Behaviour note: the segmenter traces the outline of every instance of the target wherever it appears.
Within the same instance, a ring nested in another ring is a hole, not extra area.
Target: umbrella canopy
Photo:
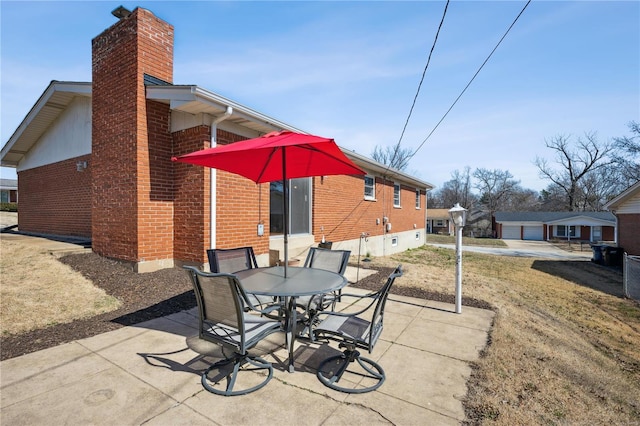
[[[342,175],[357,174],[361,175],[365,173],[348,159],[342,152],[333,139],[287,131],[268,133],[260,137],[213,148],[205,149],[171,159],[175,161],[184,162],[223,170],[241,175],[259,183],[283,180],[296,178],[326,175]],[[283,161],[286,161],[286,167],[283,167]]]
[[[367,174],[345,156],[333,139],[287,131],[269,133],[260,137],[213,148],[205,149],[177,157],[173,157],[172,161],[182,162],[214,168],[241,175],[259,183],[283,180],[284,184],[283,189],[284,221],[285,277],[287,268],[288,256],[288,180],[296,178],[333,175],[362,175]]]

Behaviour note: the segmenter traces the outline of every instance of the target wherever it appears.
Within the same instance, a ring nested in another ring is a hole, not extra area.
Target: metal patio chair
[[[350,254],[350,250],[334,250],[315,247],[310,248],[303,267],[321,269],[344,275],[346,270]],[[296,302],[297,307],[303,310],[302,320],[306,323],[314,316],[316,311],[327,309],[331,306],[335,306],[335,303],[340,300],[342,289],[330,294],[299,297]]]
[[[342,294],[343,299],[355,300],[351,306],[358,308],[366,301],[366,306],[353,312],[318,311],[312,321],[312,335],[314,339],[323,339],[339,341],[339,348],[344,348],[344,353],[331,357],[323,361],[318,368],[317,376],[324,385],[335,390],[348,393],[363,393],[372,391],[380,387],[385,379],[385,373],[381,366],[372,360],[361,356],[358,349],[365,349],[371,353],[383,330],[384,309],[391,288],[396,278],[402,276],[402,267],[399,265],[390,275],[385,284],[376,292],[364,295]],[[358,378],[363,380],[355,387],[342,387],[338,383],[346,371]],[[370,381],[374,383],[367,386]]]
[[[242,270],[257,268],[258,267],[255,255],[252,246],[225,249],[207,249],[207,255],[209,262],[211,273],[235,273]],[[266,296],[260,296],[249,293],[246,293],[253,305],[257,306],[262,309],[270,306],[277,302],[273,298]]]
[[[260,310],[250,302],[236,275],[221,273],[207,273],[190,266],[185,266],[194,286],[199,315],[199,337],[204,340],[218,344],[222,347],[222,353],[225,358],[213,364],[204,371],[201,378],[202,385],[206,390],[215,394],[228,396],[243,395],[259,389],[266,385],[273,375],[273,368],[271,364],[260,357],[250,355],[248,351],[270,334],[281,331],[281,322],[250,313],[245,311],[245,305],[252,311],[262,314],[267,314],[269,310]],[[267,376],[255,374],[248,379],[262,379],[258,384],[240,390],[234,389],[238,376],[254,370],[268,370]],[[225,350],[233,351],[230,355],[225,354]],[[226,387],[222,384],[226,380]]]

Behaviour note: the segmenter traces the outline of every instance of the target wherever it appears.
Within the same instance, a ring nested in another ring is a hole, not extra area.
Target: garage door
[[[543,230],[542,226],[524,226],[523,233],[523,239],[526,240],[535,240],[539,241],[543,240]]]
[[[521,239],[520,228],[520,226],[503,226],[502,231],[502,238],[505,239]]]

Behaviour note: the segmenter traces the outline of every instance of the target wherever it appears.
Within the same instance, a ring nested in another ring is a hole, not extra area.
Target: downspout
[[[211,167],[210,172],[210,248],[216,248],[216,211],[217,199],[216,195],[217,177],[217,170]],[[221,115],[211,120],[211,147],[213,148],[217,146],[217,125],[232,115],[233,111],[232,107],[227,106],[225,112]]]
[[[427,243],[427,238],[428,218],[428,206],[427,208],[428,202],[428,191],[426,187],[425,190],[425,195],[424,216],[424,236],[423,245]]]

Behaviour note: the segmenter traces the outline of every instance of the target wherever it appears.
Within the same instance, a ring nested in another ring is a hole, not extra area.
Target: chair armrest
[[[373,293],[363,294],[357,294],[345,293],[341,293],[341,297],[351,297],[361,299],[373,297],[375,297],[377,296],[379,292],[371,292]]]
[[[369,310],[378,299],[375,296],[379,293],[372,293],[370,294],[364,295],[342,294],[342,296],[350,296],[356,298],[360,300],[371,298],[371,301],[365,306],[363,308],[356,311],[350,312],[331,311],[327,310],[321,311],[316,312],[312,319],[313,324],[320,315],[347,317],[359,315]],[[349,306],[352,306],[354,302]]]
[[[280,305],[276,304],[265,307],[267,308],[258,307],[252,304],[250,300],[247,299],[249,298],[243,298],[247,308],[248,307],[248,311],[253,311],[261,314],[264,315],[272,313],[272,312],[280,309],[281,307]]]

